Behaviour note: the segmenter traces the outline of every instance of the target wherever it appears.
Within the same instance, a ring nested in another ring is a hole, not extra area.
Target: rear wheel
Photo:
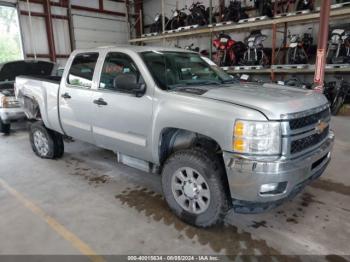
[[[178,151],[171,155],[165,164],[162,174],[162,186],[165,199],[172,210],[177,216],[186,222],[195,226],[202,227],[209,227],[222,223],[231,206],[228,195],[227,186],[224,181],[224,177],[225,173],[222,165],[216,156],[200,149],[189,149]]]
[[[12,124],[5,124],[0,117],[0,132],[5,134],[9,134],[10,133],[11,125]]]
[[[179,28],[180,26],[180,24],[177,18],[173,18],[175,19],[172,19],[170,26],[171,31],[172,30],[175,30]]]
[[[42,158],[50,159],[54,159],[62,157],[64,150],[64,146],[63,139],[62,135],[54,131],[47,129],[42,122],[37,122],[32,124],[30,128],[30,142],[33,150],[36,155]]]

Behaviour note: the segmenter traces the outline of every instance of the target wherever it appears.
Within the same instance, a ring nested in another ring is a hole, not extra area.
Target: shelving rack
[[[249,22],[225,24],[223,25],[210,25],[187,30],[183,30],[176,32],[165,31],[159,34],[151,36],[143,36],[129,40],[129,43],[134,44],[142,44],[147,42],[162,41],[164,43],[168,40],[179,38],[187,38],[197,36],[210,36],[211,40],[214,33],[227,32],[228,33],[258,29],[272,29],[272,53],[271,62],[272,66],[269,68],[236,70],[233,66],[227,71],[230,73],[245,73],[270,74],[272,80],[275,80],[275,74],[310,74],[314,73],[314,68],[311,66],[299,69],[291,68],[272,68],[275,64],[275,52],[277,48],[276,43],[277,28],[282,27],[286,28],[291,25],[301,25],[319,21],[320,16],[320,12],[317,8],[315,11],[300,14],[290,15],[280,15],[276,18],[271,18]],[[339,20],[350,17],[350,5],[346,4],[342,5],[333,5],[329,16],[334,20]],[[331,73],[339,73],[350,72],[350,67],[333,67],[331,68],[326,68],[326,72]],[[162,12],[164,18],[164,7]],[[163,4],[161,5],[164,6],[163,0],[161,0]]]

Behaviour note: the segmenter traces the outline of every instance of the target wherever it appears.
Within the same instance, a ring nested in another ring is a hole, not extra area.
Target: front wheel
[[[63,139],[62,135],[54,131],[47,129],[41,121],[31,124],[30,131],[30,140],[31,146],[33,150],[36,155],[42,158],[49,159],[54,159],[62,157],[64,152],[64,146]]]
[[[231,206],[228,195],[228,190],[224,178],[225,172],[222,164],[218,159],[218,157],[200,149],[188,149],[178,151],[171,155],[165,164],[162,174],[162,183],[163,193],[166,200],[172,211],[180,218],[184,221],[192,225],[199,227],[210,227],[222,223]]]
[[[336,116],[339,112],[343,105],[345,100],[345,97],[343,96],[337,96],[334,100],[334,101],[331,106],[331,111],[332,115]]]

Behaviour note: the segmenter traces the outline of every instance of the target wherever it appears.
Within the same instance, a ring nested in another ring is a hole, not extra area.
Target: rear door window
[[[69,72],[67,79],[67,83],[70,85],[85,88],[91,88],[94,73],[99,54],[97,53],[86,53],[84,54],[78,54],[74,59],[70,69]]]

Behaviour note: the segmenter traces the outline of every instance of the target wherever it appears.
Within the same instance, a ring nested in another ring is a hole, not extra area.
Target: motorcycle
[[[312,0],[299,0],[299,2],[298,2],[296,7],[296,11],[309,10],[314,10],[314,1]]]
[[[245,50],[245,45],[241,42],[237,42],[230,37],[229,35],[221,33],[218,38],[213,40],[213,45],[217,50],[213,57],[214,62],[219,66],[231,66],[236,65],[241,58]]]
[[[296,0],[287,0],[283,1],[279,1],[277,4],[277,7],[276,14],[283,14],[287,13],[291,11],[291,7],[293,3],[294,4]]]
[[[334,29],[331,34],[327,52],[327,63],[332,64],[337,64],[348,63],[350,60],[350,31],[347,31],[343,29]]]
[[[254,30],[256,31],[252,31],[250,35],[246,38],[245,42],[247,47],[247,49],[244,53],[243,59],[242,60],[242,64],[245,65],[260,65],[265,66],[269,64],[269,59],[266,54],[264,50],[263,41],[266,40],[267,36],[262,34],[260,30]]]
[[[189,25],[197,25],[201,26],[209,24],[209,17],[207,14],[207,12],[205,6],[200,2],[195,2],[197,3],[193,3],[189,9],[190,13],[186,18],[186,24]]]
[[[200,48],[198,47],[194,47],[194,43],[191,43],[191,44],[184,47],[183,47],[176,45],[175,46],[176,48],[180,48],[191,51],[199,53],[203,56],[205,57],[209,57],[209,53],[208,50],[202,49],[204,50],[200,50]]]
[[[287,53],[287,64],[307,64],[309,61],[308,51],[310,51],[310,47],[312,46],[313,39],[312,35],[308,33],[304,33],[304,35],[302,39],[299,34],[294,34],[292,35],[289,33],[290,44]]]
[[[254,4],[256,9],[257,9],[259,15],[262,16],[267,16],[271,18],[274,16],[273,9],[273,5],[271,0],[254,0]]]
[[[233,0],[231,0],[228,7],[225,7],[222,21],[232,21],[237,22],[242,19],[245,19],[249,17],[245,12],[241,5],[241,1]]]
[[[188,7],[183,7],[185,8],[172,10],[173,12],[172,17],[170,21],[170,28],[171,30],[175,30],[179,28],[179,27],[183,27],[187,25],[186,24],[187,15],[185,12],[185,11],[187,8]]]
[[[325,85],[324,93],[328,100],[330,104],[330,107],[332,115],[337,115],[345,102],[346,99],[349,94],[350,88],[350,83],[346,82],[342,78],[340,82],[337,86],[337,82],[333,81],[326,84]]]
[[[159,33],[163,32],[162,23],[162,16],[161,14],[157,14],[155,18],[153,23],[151,24],[150,31],[152,33]],[[169,29],[168,28],[169,20],[166,16],[165,18],[165,30]]]
[[[200,48],[198,47],[194,47],[194,43],[191,44],[184,47],[185,51],[186,50],[197,52],[201,51],[200,50]]]
[[[213,7],[211,8],[212,16],[212,23],[216,23],[220,21],[222,21],[220,14],[219,7]],[[208,23],[210,23],[210,7],[207,7],[206,12],[206,16],[208,19]]]

